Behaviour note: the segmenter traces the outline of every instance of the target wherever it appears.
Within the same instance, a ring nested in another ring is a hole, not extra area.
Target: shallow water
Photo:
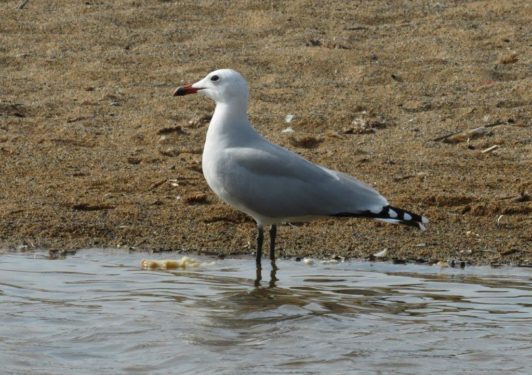
[[[253,258],[217,260],[195,256],[204,264],[195,270],[147,271],[139,268],[141,258],[177,258],[176,254],[152,255],[115,250],[85,250],[65,259],[49,260],[46,253],[9,253],[0,255],[0,361],[2,373],[67,374],[167,373],[192,374],[318,374],[325,373],[388,374],[437,373],[532,374],[532,271],[528,269],[471,267],[464,269],[444,269],[428,266],[357,262],[323,264],[317,261],[311,266],[291,260],[280,260],[272,281],[270,262],[265,262],[261,284],[256,288]]]

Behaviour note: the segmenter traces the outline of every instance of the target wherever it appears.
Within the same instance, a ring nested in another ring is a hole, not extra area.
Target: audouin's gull
[[[288,222],[301,222],[322,217],[365,217],[387,222],[405,224],[424,230],[427,218],[402,209],[390,206],[385,198],[368,185],[348,175],[312,163],[293,152],[269,142],[252,127],[247,117],[247,110],[249,90],[246,80],[236,70],[222,69],[211,72],[199,82],[178,87],[174,92],[174,96],[201,93],[215,101],[216,105],[207,133],[202,159],[203,172],[208,185],[223,201],[254,218],[257,224],[256,262],[259,267],[261,262],[264,226],[270,225],[270,259],[275,260],[276,224]]]

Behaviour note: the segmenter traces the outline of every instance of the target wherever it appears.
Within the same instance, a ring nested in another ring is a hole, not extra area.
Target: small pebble
[[[295,132],[293,128],[292,127],[288,127],[284,129],[280,132],[283,133],[291,133]]]

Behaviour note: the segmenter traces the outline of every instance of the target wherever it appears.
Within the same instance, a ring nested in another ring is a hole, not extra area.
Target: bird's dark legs
[[[277,228],[276,225],[271,225],[269,233],[270,235],[270,258],[273,263],[275,260],[275,244]]]
[[[257,268],[261,268],[261,264],[262,250],[264,236],[262,224],[258,224],[257,227],[258,232],[257,234],[257,238],[256,259],[256,264]]]
[[[274,257],[272,260],[271,258],[271,266],[270,279],[269,286],[270,288],[274,288],[276,285],[276,281],[278,281],[276,275],[278,268],[276,265]]]
[[[256,278],[254,283],[255,287],[260,287],[261,282],[262,278],[262,271],[260,266],[257,266],[256,271]]]
[[[259,288],[262,278],[262,268],[261,266],[262,250],[264,238],[264,232],[262,224],[257,224],[257,236],[256,259],[256,273],[255,286]],[[270,273],[270,280],[269,287],[275,287],[275,283],[278,279],[276,277],[276,272],[278,268],[275,263],[275,244],[277,228],[276,225],[271,225],[269,232],[270,238],[270,257],[272,269]]]

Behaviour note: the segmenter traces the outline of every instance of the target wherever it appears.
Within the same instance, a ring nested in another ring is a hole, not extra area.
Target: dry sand
[[[220,202],[208,189],[201,172],[201,152],[213,103],[200,96],[173,98],[172,89],[185,81],[196,81],[215,68],[231,67],[245,74],[251,85],[250,119],[258,130],[274,142],[279,143],[320,164],[349,173],[375,186],[394,205],[427,215],[431,221],[426,232],[362,220],[326,220],[295,226],[280,226],[277,246],[283,256],[340,256],[361,258],[386,249],[388,259],[430,261],[454,259],[476,264],[532,264],[532,143],[531,6],[529,1],[265,1],[31,1],[18,10],[19,0],[0,3],[0,243],[3,248],[62,250],[86,247],[128,247],[138,249],[195,251],[218,254],[252,254],[255,234],[254,222]],[[448,138],[444,136],[481,127],[486,128]],[[289,125],[284,120],[288,114],[295,116]],[[282,133],[290,125],[295,133]]]

